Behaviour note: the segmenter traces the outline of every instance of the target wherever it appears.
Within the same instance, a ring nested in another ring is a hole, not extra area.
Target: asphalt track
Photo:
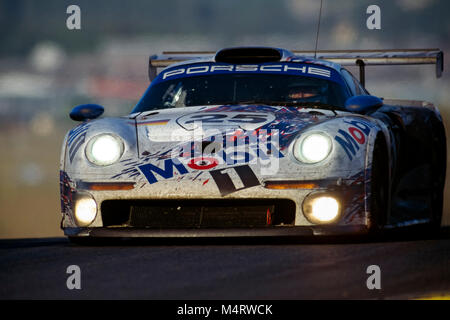
[[[71,244],[64,238],[20,240],[0,240],[0,299],[238,299],[398,299],[448,295],[450,291],[450,233],[447,227],[437,235],[431,235],[419,230],[398,233],[379,239],[326,239],[318,241],[309,239],[281,239],[177,240],[127,241],[97,246],[79,246]],[[381,268],[381,290],[367,290],[367,266],[376,264]],[[81,269],[81,290],[68,290],[66,286],[68,265],[78,265]]]

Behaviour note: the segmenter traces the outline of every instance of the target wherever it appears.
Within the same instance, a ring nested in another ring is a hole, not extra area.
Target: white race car
[[[174,53],[150,57],[151,84],[131,114],[116,118],[98,118],[103,112],[103,107],[91,104],[78,106],[71,111],[71,118],[83,122],[67,134],[62,147],[60,170],[62,229],[70,239],[116,237],[208,237],[360,234],[389,227],[423,223],[439,225],[442,209],[446,156],[445,132],[439,112],[432,104],[420,101],[383,100],[369,94],[363,85],[365,64],[436,64],[439,75],[442,70],[442,52],[434,50],[390,52],[365,51],[357,52],[316,52],[321,59],[312,58],[313,53],[289,51],[275,48],[244,47],[224,49],[216,53]],[[358,81],[341,65],[359,65],[362,79]]]

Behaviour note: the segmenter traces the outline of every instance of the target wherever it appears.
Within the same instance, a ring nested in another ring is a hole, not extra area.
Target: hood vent
[[[239,48],[229,48],[223,49],[218,52],[215,57],[215,62],[234,63],[254,63],[275,62],[280,61],[282,57],[282,53],[281,50],[275,48],[259,47],[241,47]]]

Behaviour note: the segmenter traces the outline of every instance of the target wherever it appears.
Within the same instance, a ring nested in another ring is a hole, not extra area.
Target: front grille
[[[147,228],[228,228],[251,227],[264,227],[280,225],[293,225],[295,217],[295,203],[290,200],[272,200],[262,199],[240,200],[222,199],[218,200],[107,200],[102,203],[101,208],[102,219],[105,227],[113,227],[117,226]]]

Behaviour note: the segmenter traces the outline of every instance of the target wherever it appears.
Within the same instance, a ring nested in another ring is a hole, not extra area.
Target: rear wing
[[[165,51],[160,55],[156,55],[150,56],[149,61],[149,78],[151,82],[157,75],[160,68],[161,69],[167,67],[173,64],[189,60],[204,59],[213,59],[216,53],[212,51],[187,51],[183,52],[181,51],[177,52],[173,51]]]
[[[315,52],[311,50],[305,51],[293,50],[292,53],[296,55],[308,58],[313,58],[325,60],[345,66],[359,66],[360,74],[360,81],[363,86],[365,85],[365,66],[388,65],[413,65],[430,64],[436,66],[436,77],[441,77],[443,71],[444,57],[443,52],[439,49],[394,49],[390,50],[323,50]],[[195,59],[214,59],[216,52],[209,51],[187,51],[185,52],[165,52],[161,55],[155,56],[151,56],[149,62],[149,76],[150,80],[154,79],[158,72],[158,68],[163,68],[175,63]]]

